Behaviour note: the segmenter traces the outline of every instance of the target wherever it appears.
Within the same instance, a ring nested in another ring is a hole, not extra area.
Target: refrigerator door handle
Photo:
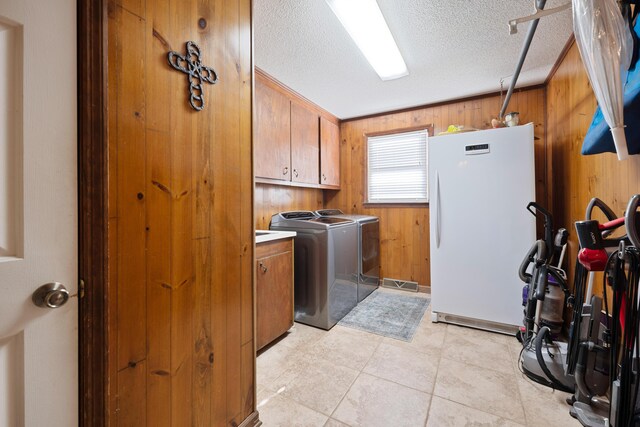
[[[436,205],[435,209],[436,221],[436,237],[435,235],[436,241],[436,246],[438,249],[440,245],[441,235],[441,230],[440,207],[440,191],[439,174],[436,169]]]

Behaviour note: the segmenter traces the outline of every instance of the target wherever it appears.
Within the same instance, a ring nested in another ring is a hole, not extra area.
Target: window
[[[421,130],[367,137],[367,203],[428,203],[427,140],[427,129]]]

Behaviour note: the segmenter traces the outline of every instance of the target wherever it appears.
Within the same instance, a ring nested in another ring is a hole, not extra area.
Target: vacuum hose
[[[604,348],[590,341],[588,341],[579,343],[579,351],[575,371],[575,381],[579,391],[584,396],[590,401],[595,395],[589,388],[585,381],[586,365],[589,351],[604,351]]]
[[[568,387],[555,377],[546,365],[542,352],[543,345],[543,341],[549,336],[550,332],[549,327],[545,326],[539,330],[534,343],[536,353],[536,357],[540,367],[549,380],[550,382],[549,386],[554,389],[569,393],[573,393],[574,392],[573,388]]]

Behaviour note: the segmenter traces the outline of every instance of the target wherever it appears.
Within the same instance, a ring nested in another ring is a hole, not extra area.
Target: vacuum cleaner
[[[568,347],[566,342],[560,340],[563,324],[563,312],[568,300],[569,292],[566,284],[567,278],[562,266],[566,249],[568,233],[564,228],[559,229],[553,238],[553,220],[551,214],[535,202],[527,204],[527,210],[535,216],[539,214],[544,218],[544,238],[535,242],[525,257],[519,269],[519,276],[525,283],[523,290],[524,322],[518,336],[523,346],[519,359],[520,368],[527,377],[536,382],[552,388],[570,393],[574,393],[574,380],[572,376],[565,373],[566,359]],[[557,257],[557,265],[552,265],[553,261]]]
[[[637,234],[638,225],[636,211],[640,202],[640,194],[631,198],[624,217],[616,218],[612,210],[598,199],[592,199],[587,209],[586,220],[577,222],[576,229],[581,249],[579,253],[575,276],[575,299],[568,351],[567,373],[575,376],[576,392],[568,402],[573,405],[570,413],[584,426],[595,427],[640,425],[640,413],[635,409],[638,395],[638,352],[640,342],[638,336],[638,287],[640,276],[640,239]],[[595,271],[604,271],[602,297],[592,294]],[[595,206],[603,212],[608,221],[602,224],[591,218]],[[617,238],[609,237],[612,232],[622,226],[626,227],[627,235]],[[613,295],[610,302],[608,295]]]

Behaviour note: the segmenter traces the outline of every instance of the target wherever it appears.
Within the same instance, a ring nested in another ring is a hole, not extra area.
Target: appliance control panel
[[[465,155],[471,155],[486,154],[490,152],[490,148],[489,144],[475,144],[473,145],[466,145],[465,148]]]

